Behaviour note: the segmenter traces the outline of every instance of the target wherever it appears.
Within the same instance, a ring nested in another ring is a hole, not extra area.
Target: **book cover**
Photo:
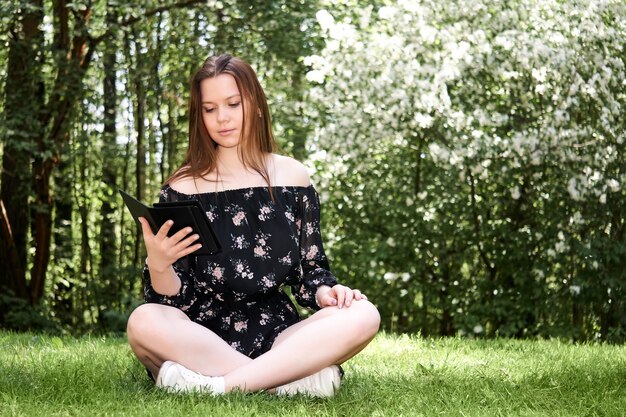
[[[172,220],[174,223],[167,235],[171,236],[182,229],[188,227],[193,228],[191,234],[197,233],[200,237],[194,244],[201,243],[202,247],[190,255],[209,255],[220,252],[221,248],[218,240],[209,221],[198,200],[188,200],[172,202],[158,203],[154,204],[153,207],[148,206],[122,190],[118,189],[125,203],[136,223],[140,226],[138,218],[143,216],[148,221],[153,232],[156,234],[163,224],[168,220]]]

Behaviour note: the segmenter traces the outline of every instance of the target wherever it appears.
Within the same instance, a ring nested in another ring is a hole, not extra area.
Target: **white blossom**
[[[520,197],[521,196],[519,186],[516,186],[511,189],[511,196],[514,200],[518,200]]]
[[[620,189],[620,185],[618,181],[614,179],[610,179],[608,180],[607,181],[607,185],[612,192],[618,192]]]
[[[312,82],[323,83],[325,78],[325,76],[323,72],[319,70],[311,70],[313,71],[309,71],[306,75],[307,80]]]
[[[316,18],[321,27],[323,31],[328,31],[333,27],[334,23],[334,18],[327,10],[324,9],[320,10],[316,13]]]

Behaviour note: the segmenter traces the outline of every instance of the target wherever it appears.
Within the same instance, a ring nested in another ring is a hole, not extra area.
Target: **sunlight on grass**
[[[626,349],[622,346],[591,344],[576,345],[557,341],[435,339],[379,334],[373,343],[355,359],[344,365],[346,376],[341,390],[333,399],[281,398],[262,393],[251,395],[232,394],[216,398],[199,395],[171,395],[154,389],[122,337],[60,338],[39,335],[0,333],[0,416],[118,416],[223,416],[275,416],[422,416],[622,416],[626,407]]]

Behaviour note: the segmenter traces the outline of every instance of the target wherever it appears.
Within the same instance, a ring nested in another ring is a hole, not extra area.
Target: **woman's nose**
[[[221,122],[223,121],[227,121],[229,117],[228,112],[228,110],[223,108],[218,108],[217,115],[217,120]]]

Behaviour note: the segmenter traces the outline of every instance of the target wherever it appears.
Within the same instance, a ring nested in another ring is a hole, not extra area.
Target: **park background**
[[[307,163],[322,200],[324,244],[334,272],[344,284],[364,290],[380,310],[384,330],[435,336],[549,338],[622,342],[626,339],[626,169],[624,128],[626,123],[626,5],[622,0],[542,1],[362,1],[348,0],[326,1],[185,0],[167,2],[10,0],[0,3],[0,150],[2,161],[0,191],[0,328],[70,334],[124,332],[127,315],[142,299],[141,271],[145,254],[138,231],[116,191],[119,187],[145,201],[156,201],[161,183],[181,162],[186,149],[188,79],[208,55],[229,52],[252,63],[267,93],[277,138],[284,152]]]

